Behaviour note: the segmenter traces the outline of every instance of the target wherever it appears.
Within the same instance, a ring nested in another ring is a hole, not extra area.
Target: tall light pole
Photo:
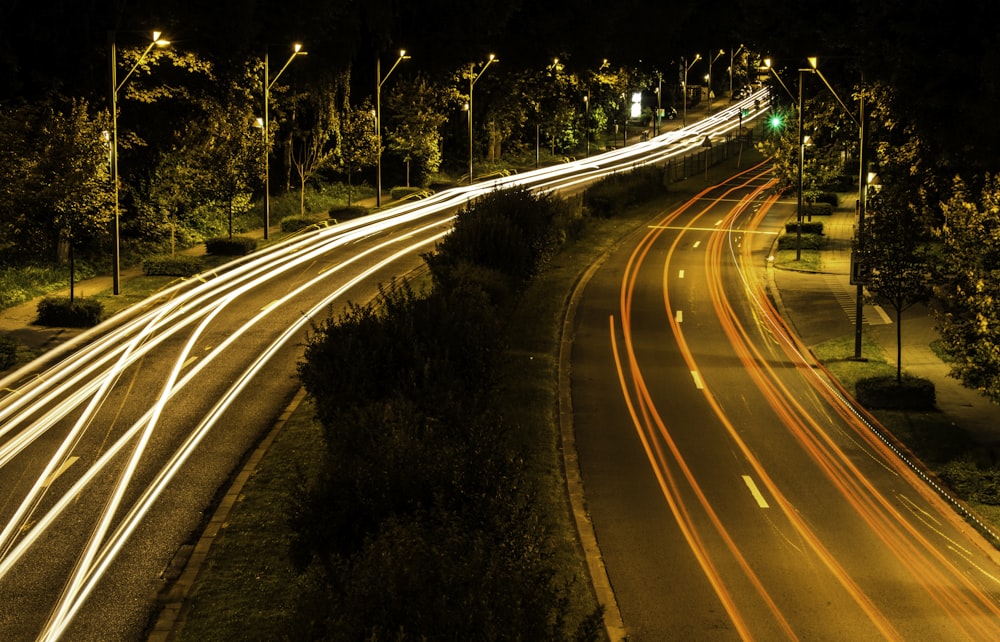
[[[711,72],[713,63],[724,54],[724,50],[720,49],[716,54],[709,56],[708,65],[708,73],[706,78],[708,93],[708,113],[711,114],[712,104],[712,97]]]
[[[686,127],[686,119],[688,98],[687,91],[687,87],[688,73],[690,70],[701,58],[700,54],[695,54],[694,60],[688,66],[686,56],[682,61],[682,65],[684,69],[683,76],[683,126]]]
[[[384,77],[382,77],[380,67],[380,58],[377,57],[376,62],[377,81],[376,90],[376,106],[375,119],[377,151],[377,183],[376,206],[381,208],[381,196],[382,192],[381,175],[381,157],[382,153],[381,130],[380,105],[381,87],[400,63],[411,58],[406,54],[405,50],[400,50],[398,58]]]
[[[586,152],[586,156],[589,157],[590,153],[590,98],[591,100],[590,91],[588,87],[587,93],[584,97],[586,115],[585,122]]]
[[[662,72],[657,71],[658,83],[656,91],[657,97],[657,109],[655,122],[656,124],[655,131],[656,135],[659,135],[661,126],[662,104],[661,98],[662,90]]]
[[[796,252],[796,261],[801,260],[801,227],[803,220],[803,171],[805,142],[804,131],[803,96],[804,78],[806,73],[814,73],[817,65],[817,58],[811,57],[807,59],[811,68],[799,68],[798,118],[798,134],[799,154],[798,177],[797,221]]]
[[[113,292],[116,296],[121,293],[120,276],[120,228],[119,187],[117,141],[117,97],[120,90],[154,47],[170,45],[169,41],[162,39],[162,33],[158,31],[152,32],[152,39],[135,63],[121,81],[117,81],[117,56],[115,34],[113,30],[108,32],[110,79],[110,87],[109,98],[112,121],[112,127],[110,135],[110,162],[112,187],[114,196],[113,257]]]
[[[269,111],[270,89],[296,56],[308,54],[303,50],[301,43],[293,43],[293,52],[274,78],[270,78],[269,69],[269,57],[267,48],[265,46],[263,86],[264,99],[263,112],[264,160],[265,170],[264,187],[265,215],[263,236],[266,241],[269,237],[270,211],[269,192],[270,188],[269,173],[269,154],[270,148],[269,121]]]
[[[730,98],[732,98],[734,89],[733,85],[734,67],[734,63],[735,57],[741,53],[745,49],[745,45],[741,44],[735,51],[731,50],[730,55],[729,77],[730,83]]]
[[[489,54],[488,60],[477,75],[474,70],[474,64],[470,62],[469,85],[468,120],[469,150],[469,184],[473,184],[473,128],[472,113],[473,101],[472,103],[474,85],[491,64],[498,61],[494,54]]]

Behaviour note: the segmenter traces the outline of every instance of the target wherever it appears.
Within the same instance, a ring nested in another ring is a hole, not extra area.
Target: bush
[[[804,233],[801,235],[801,239],[795,234],[793,229],[792,233],[783,235],[778,238],[777,248],[780,250],[795,250],[798,242],[800,249],[811,250],[821,250],[824,244],[824,237],[820,235]]]
[[[803,210],[803,216],[828,216],[832,214],[833,209],[833,205],[827,202],[815,202],[811,204],[804,205]]]
[[[957,494],[964,500],[968,502],[992,505],[1000,505],[1000,470],[993,466],[982,467],[968,457],[948,462],[939,473],[940,478]]]
[[[361,206],[353,205],[355,206],[345,206],[329,210],[329,217],[337,221],[343,221],[361,217],[367,215],[369,212],[368,208]]]
[[[250,253],[256,249],[257,245],[257,241],[253,238],[241,236],[233,236],[232,238],[226,237],[218,237],[205,240],[206,250],[208,254],[219,256],[242,256]]]
[[[168,276],[189,277],[202,271],[203,265],[200,257],[188,255],[167,255],[155,255],[144,259],[142,264],[144,274],[148,276]]]
[[[604,218],[611,218],[627,208],[660,196],[666,189],[663,180],[663,169],[656,167],[643,167],[627,173],[610,175],[591,186],[584,193],[583,204],[592,215]]]
[[[77,298],[72,301],[67,297],[46,297],[40,301],[37,307],[37,316],[36,323],[40,325],[60,327],[91,327],[98,324],[103,317],[103,304],[98,300]]]
[[[428,195],[432,192],[426,188],[416,187],[402,187],[399,186],[391,188],[390,195],[393,200],[398,200],[417,194],[425,193]]]
[[[801,230],[803,234],[807,234],[822,235],[824,227],[822,222],[813,222],[803,221],[801,224]],[[785,227],[788,234],[795,234],[797,223],[795,222],[787,222]]]
[[[298,215],[293,215],[282,218],[280,222],[280,228],[283,233],[293,233],[311,226],[322,220],[320,217],[307,215],[306,216]]]
[[[17,344],[14,340],[7,336],[0,336],[0,371],[6,370],[12,367],[17,361]]]
[[[839,198],[837,193],[833,192],[822,192],[815,196],[814,199],[815,203],[826,203],[835,208],[839,203]]]
[[[935,406],[935,388],[933,383],[927,379],[905,376],[898,383],[894,375],[873,377],[859,380],[856,385],[856,397],[861,404],[867,408],[873,408],[903,410],[933,410]]]

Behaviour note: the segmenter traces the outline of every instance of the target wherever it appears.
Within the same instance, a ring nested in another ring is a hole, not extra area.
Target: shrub
[[[803,234],[807,234],[822,235],[824,227],[822,222],[815,222],[803,221],[801,224],[801,230]],[[794,222],[787,222],[785,227],[788,234],[795,234],[797,223],[793,221]]]
[[[17,344],[14,340],[7,336],[0,336],[0,371],[6,370],[12,367],[17,361]]]
[[[832,214],[833,209],[833,205],[827,202],[816,202],[803,206],[803,216],[828,216]]]
[[[935,406],[935,388],[933,382],[922,378],[904,376],[901,381],[897,382],[896,377],[891,375],[874,377],[859,380],[856,385],[856,397],[861,404],[868,408],[894,409],[901,410],[933,410]]]
[[[103,316],[103,304],[98,300],[77,298],[71,301],[68,297],[46,297],[40,301],[37,307],[37,316],[36,323],[40,325],[62,327],[90,327],[98,324]]]
[[[205,240],[207,254],[222,256],[242,256],[250,253],[256,249],[257,245],[257,241],[253,238],[242,236],[233,236],[232,238],[226,237],[218,237]]]
[[[993,466],[982,467],[967,457],[962,459],[947,462],[939,474],[942,480],[957,494],[964,500],[968,502],[992,505],[1000,505],[1000,470]]]
[[[610,175],[591,186],[584,193],[584,205],[592,215],[604,218],[611,218],[627,208],[659,196],[665,191],[662,169],[657,167],[643,167],[627,173]]]
[[[142,264],[144,274],[148,276],[170,276],[189,277],[203,270],[203,264],[200,257],[188,255],[167,255],[155,255],[144,259]]]
[[[398,186],[392,188],[390,191],[390,195],[392,199],[397,200],[417,194],[425,193],[430,194],[430,190],[419,187],[404,187]]]
[[[283,233],[293,233],[313,225],[322,220],[320,217],[307,215],[306,216],[298,215],[293,215],[282,218],[280,222],[280,228]]]
[[[800,239],[794,232],[782,235],[778,239],[777,249],[782,250],[791,250],[796,249],[797,243],[800,249],[813,250],[817,250],[822,249],[824,242],[824,237],[820,235],[814,234],[803,233]]]
[[[823,192],[816,195],[814,199],[815,203],[826,203],[835,208],[839,203],[839,198],[837,193],[833,192]]]
[[[338,221],[348,220],[361,217],[367,215],[369,212],[368,208],[362,206],[355,205],[336,208],[329,211],[329,217]]]

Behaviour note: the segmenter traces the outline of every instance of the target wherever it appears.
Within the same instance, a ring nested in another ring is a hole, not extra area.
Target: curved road
[[[382,283],[422,266],[421,256],[449,230],[456,211],[477,195],[510,185],[523,185],[534,190],[571,192],[606,175],[695,150],[706,137],[721,136],[739,126],[739,109],[752,109],[754,96],[702,121],[645,142],[577,162],[464,187],[282,241],[212,273],[180,283],[70,341],[0,381],[0,640],[132,640],[142,638],[175,557],[197,534],[219,488],[286,405],[298,386],[293,370],[310,322],[351,301],[369,301]]]
[[[899,459],[796,341],[768,299],[765,279],[768,249],[786,215],[767,217],[778,199],[766,165],[746,171],[663,215],[622,244],[586,283],[574,317],[571,386],[576,443],[589,514],[629,640],[706,639],[907,640],[1000,639],[1000,569],[993,549]]]

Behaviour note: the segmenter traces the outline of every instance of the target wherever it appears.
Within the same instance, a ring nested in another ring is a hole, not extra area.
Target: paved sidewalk
[[[850,254],[855,222],[854,201],[845,199],[831,216],[813,217],[824,223],[824,233],[828,238],[828,249],[823,251],[821,272],[814,273],[775,268],[771,273],[780,300],[782,313],[806,344],[811,346],[832,338],[851,336],[856,332],[856,286],[850,284]],[[949,375],[949,367],[931,350],[930,345],[938,336],[933,315],[926,306],[917,305],[904,312],[902,320],[902,367],[906,373],[931,380],[935,384],[937,408],[954,424],[985,445],[1000,446],[1000,408],[976,391],[966,388]],[[863,333],[882,347],[890,363],[895,363],[896,349],[896,326],[893,311],[865,304],[862,317]]]

